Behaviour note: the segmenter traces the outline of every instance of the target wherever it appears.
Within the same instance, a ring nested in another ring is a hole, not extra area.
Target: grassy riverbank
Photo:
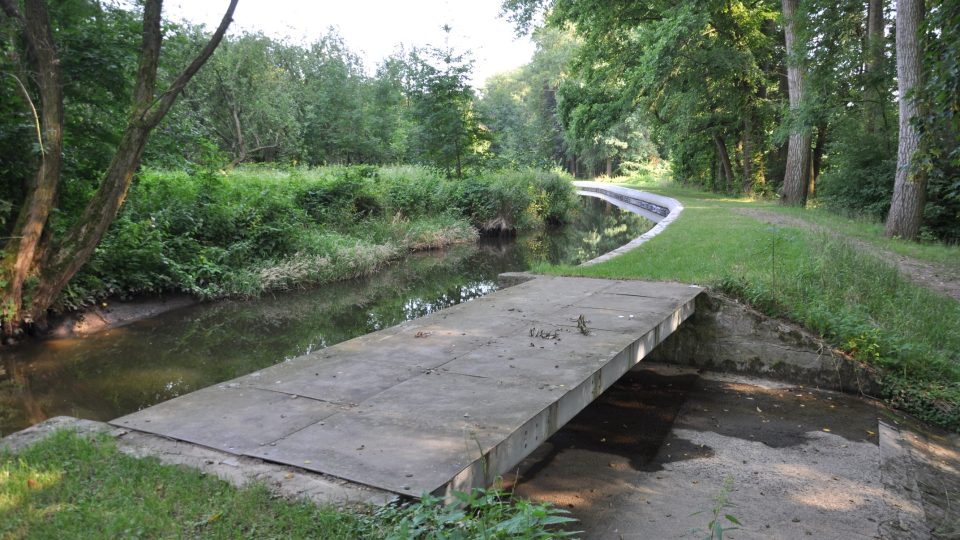
[[[254,296],[269,291],[296,288],[371,274],[388,262],[410,252],[438,248],[475,239],[479,231],[494,229],[527,229],[568,220],[576,200],[569,179],[561,174],[531,171],[490,173],[455,182],[428,168],[412,166],[382,167],[359,166],[310,168],[242,167],[229,173],[144,171],[135,183],[122,210],[90,262],[65,290],[60,302],[63,309],[77,309],[107,296],[180,291],[201,297]]]
[[[347,512],[302,501],[280,500],[260,484],[238,489],[196,470],[162,465],[156,459],[137,459],[121,454],[111,439],[102,436],[88,440],[67,432],[60,432],[15,456],[0,452],[0,538],[314,538],[337,539],[430,538],[556,538],[555,525],[567,520],[558,509],[519,501],[514,505],[492,493],[474,494],[466,508],[444,507],[433,499],[403,507],[389,506],[376,512]]]
[[[681,281],[710,286],[746,301],[770,315],[794,320],[824,336],[831,344],[880,369],[886,401],[920,418],[956,431],[960,428],[960,303],[906,280],[894,267],[870,250],[870,246],[960,268],[960,246],[918,245],[883,238],[880,225],[835,216],[819,210],[782,209],[773,202],[736,199],[690,190],[671,184],[632,182],[626,178],[626,184],[679,199],[686,207],[680,219],[639,249],[600,265],[584,268],[543,266],[539,270],[557,274]],[[758,211],[799,219],[821,228],[788,221],[794,226],[771,224],[756,216]],[[868,249],[853,243],[857,240],[868,244]]]

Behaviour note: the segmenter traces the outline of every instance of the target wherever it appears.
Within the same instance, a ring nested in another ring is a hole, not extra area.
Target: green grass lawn
[[[254,537],[261,538],[355,538],[362,525],[361,517],[306,503],[292,503],[276,499],[262,486],[237,490],[224,482],[195,470],[162,465],[154,459],[137,459],[120,454],[111,440],[105,437],[87,440],[63,431],[15,456],[0,454],[0,538],[186,538],[193,537],[228,538]]]
[[[893,267],[876,256],[856,249],[844,236],[856,237],[887,249],[937,263],[960,261],[960,246],[920,245],[882,238],[882,226],[830,215],[821,210],[782,209],[772,202],[737,199],[685,189],[671,184],[626,184],[678,199],[686,207],[680,218],[658,236],[631,252],[590,268],[543,266],[536,271],[568,275],[679,281],[708,286],[740,298],[771,315],[791,319],[821,334],[833,345],[879,368],[886,401],[926,421],[960,431],[960,302],[947,299],[904,279]],[[800,228],[773,226],[735,211],[746,208],[758,208],[799,217],[840,233],[836,235]]]
[[[510,501],[491,490],[459,495],[463,506],[445,506],[429,496],[417,503],[386,507],[370,513],[344,511],[303,501],[290,501],[273,495],[261,484],[239,489],[196,470],[160,464],[155,458],[139,459],[120,454],[113,440],[103,434],[88,440],[68,431],[62,431],[16,455],[0,452],[0,539],[130,538],[268,538],[378,539],[439,538],[557,538],[567,535],[556,528],[571,521],[561,509],[522,501]]]
[[[883,239],[879,226],[813,211],[782,209],[769,202],[730,198],[688,190],[674,185],[648,184],[639,187],[678,199],[686,206],[681,218],[660,235],[630,253],[592,267],[542,267],[537,270],[558,274],[681,281],[709,286],[747,301],[765,312],[797,321],[822,335],[839,348],[879,368],[886,400],[924,420],[958,431],[960,427],[960,305],[904,280],[895,269],[875,256],[857,250],[841,237],[798,228],[775,227],[736,212],[740,208],[761,208],[796,216],[894,251],[935,262],[951,264],[960,260],[960,247],[917,245]],[[239,489],[194,470],[162,465],[154,459],[136,459],[120,454],[111,440],[103,436],[89,441],[63,431],[17,455],[0,453],[0,538],[172,538],[193,537],[216,538],[551,538],[566,518],[556,509],[523,501],[506,501],[493,491],[464,495],[464,506],[446,506],[431,497],[419,503],[367,513],[345,511],[277,498],[261,485]]]

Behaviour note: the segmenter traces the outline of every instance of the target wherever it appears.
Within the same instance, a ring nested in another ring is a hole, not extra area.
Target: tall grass
[[[373,167],[367,166],[282,169],[270,166],[244,166],[228,173],[208,171],[195,173],[148,170],[139,175],[123,209],[84,271],[67,288],[59,301],[63,309],[75,309],[109,295],[127,295],[171,291],[184,292],[207,298],[256,295],[266,291],[292,288],[367,275],[406,253],[473,241],[481,231],[523,229],[567,220],[573,209],[574,191],[567,176],[533,171],[494,172],[461,181],[450,180],[430,168],[414,166]]]
[[[762,206],[769,207],[768,203],[726,198],[717,195],[646,184],[643,188],[679,198],[686,208],[680,218],[665,231],[636,250],[602,264],[585,268],[545,267],[537,269],[549,272],[600,277],[683,281],[713,287],[747,301],[768,314],[792,319],[823,335],[831,344],[877,367],[881,373],[885,399],[922,419],[960,431],[960,320],[960,303],[936,294],[907,280],[889,263],[845,240],[846,229],[840,219],[830,223],[839,235],[787,227],[774,227],[734,211],[739,208]]]

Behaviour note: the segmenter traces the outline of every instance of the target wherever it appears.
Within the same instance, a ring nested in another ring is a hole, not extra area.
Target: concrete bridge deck
[[[443,493],[488,485],[498,476],[506,473],[638,362],[692,314],[699,288],[681,284],[554,277],[538,277],[479,299],[309,354],[213,387],[206,388],[114,420],[112,424],[242,455],[293,466],[401,494]]]

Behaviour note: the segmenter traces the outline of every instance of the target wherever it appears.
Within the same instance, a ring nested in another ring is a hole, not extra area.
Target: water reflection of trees
[[[484,239],[475,244],[413,255],[368,278],[264,297],[254,301],[228,301],[189,307],[83,339],[33,344],[5,357],[0,366],[0,431],[9,432],[56,414],[69,414],[98,419],[108,419],[210,385],[373,331],[465,302],[494,290],[498,273],[523,270],[541,262],[576,264],[618,247],[643,232],[650,224],[637,216],[623,213],[601,200],[585,198],[574,223],[564,228],[539,231],[513,239]]]
[[[544,263],[576,265],[622,246],[651,228],[654,223],[638,215],[621,211],[614,206],[600,199],[583,197],[574,221],[565,228],[540,231],[520,240],[527,243],[526,250],[531,258],[530,265]]]
[[[42,399],[43,395],[37,396],[33,391],[26,365],[7,355],[0,364],[0,437],[8,433],[7,426],[31,425],[42,421],[48,418]]]

